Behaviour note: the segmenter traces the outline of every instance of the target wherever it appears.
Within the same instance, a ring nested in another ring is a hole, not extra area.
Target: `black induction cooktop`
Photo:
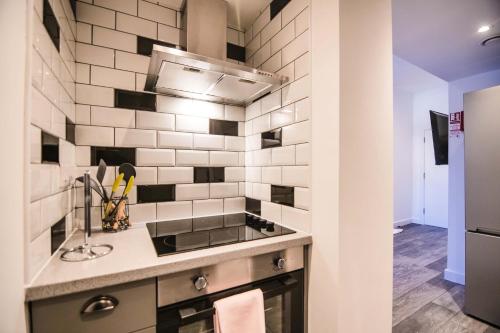
[[[246,213],[231,214],[211,216],[147,223],[147,227],[151,237],[158,256],[161,256],[219,246],[243,242],[295,233],[295,231],[279,225],[254,215]]]

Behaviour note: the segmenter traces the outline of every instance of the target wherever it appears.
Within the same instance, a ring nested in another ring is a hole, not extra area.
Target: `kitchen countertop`
[[[114,249],[111,253],[103,257],[88,261],[80,262],[66,262],[59,259],[60,251],[56,252],[31,284],[26,287],[26,301],[32,301],[140,280],[209,265],[238,258],[257,255],[288,248],[307,245],[312,243],[312,237],[302,232],[281,236],[273,237],[177,254],[162,257],[158,257],[145,225],[138,225],[125,231],[114,233],[95,232],[88,243],[113,245]],[[83,244],[83,232],[75,232],[64,245],[65,249]]]

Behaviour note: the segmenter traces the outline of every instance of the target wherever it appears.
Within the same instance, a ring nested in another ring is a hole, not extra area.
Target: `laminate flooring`
[[[425,333],[429,332],[450,333],[500,333],[500,330],[465,315],[462,310],[464,302],[464,286],[444,280],[443,273],[447,262],[447,229],[415,224],[410,224],[403,227],[404,231],[394,236],[394,269],[393,302],[393,333]]]

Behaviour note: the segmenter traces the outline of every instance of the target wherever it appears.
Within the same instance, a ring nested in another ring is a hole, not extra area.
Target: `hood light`
[[[490,30],[491,27],[488,25],[484,25],[480,27],[477,31],[479,33],[484,33]]]

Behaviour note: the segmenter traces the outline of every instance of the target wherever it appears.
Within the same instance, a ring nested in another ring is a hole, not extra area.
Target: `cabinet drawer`
[[[54,298],[33,302],[31,308],[33,333],[45,333],[72,332],[76,333],[85,332],[132,332],[156,325],[156,287],[155,278],[141,281]],[[90,313],[81,313],[86,308]],[[104,296],[98,304],[99,296]],[[100,311],[99,308],[109,308]]]

